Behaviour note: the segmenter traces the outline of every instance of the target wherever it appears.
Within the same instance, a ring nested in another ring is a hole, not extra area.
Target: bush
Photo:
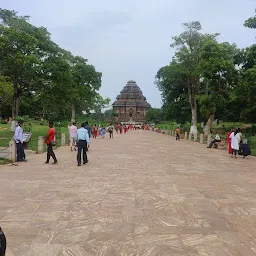
[[[15,119],[15,121],[19,121],[28,122],[33,120],[27,115],[23,115],[25,116],[17,116]]]
[[[8,121],[3,119],[2,121],[1,119],[1,124],[7,124],[8,122]]]

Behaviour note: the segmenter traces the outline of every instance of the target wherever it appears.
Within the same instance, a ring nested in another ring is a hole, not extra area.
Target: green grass
[[[32,124],[32,136],[30,141],[28,145],[29,149],[32,149],[33,151],[37,151],[38,145],[38,137],[41,136],[45,136],[49,127],[46,125],[44,125]],[[12,138],[13,136],[13,132],[10,131],[10,124],[0,124],[0,147],[4,147],[8,146],[9,142]],[[65,133],[66,135],[66,142],[68,138],[68,131],[67,127],[61,127],[60,129],[60,133]],[[59,140],[58,143],[59,145],[61,135],[58,136]],[[58,127],[56,129],[58,132]],[[26,126],[26,122],[24,125]]]
[[[4,158],[0,158],[0,165],[8,164],[12,162],[8,159]]]

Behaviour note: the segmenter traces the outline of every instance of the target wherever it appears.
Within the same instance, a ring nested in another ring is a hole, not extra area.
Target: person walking
[[[102,124],[102,127],[100,131],[100,136],[101,134],[102,139],[104,139],[106,134],[106,130],[104,126]]]
[[[109,131],[110,138],[113,138],[113,134],[114,128],[112,124],[110,124],[108,128],[108,133]]]
[[[96,123],[93,128],[93,133],[92,131],[93,138],[97,139],[95,138],[97,138],[98,130]]]
[[[5,256],[5,255],[7,244],[5,235],[2,230],[0,226],[0,256]]]
[[[227,137],[228,151],[229,154],[232,154],[231,140],[230,135],[233,133],[231,132],[235,132],[234,131],[232,128],[230,132],[228,132]]]
[[[82,123],[80,128],[77,131],[77,145],[78,149],[77,156],[77,165],[80,166],[81,166],[81,155],[83,152],[83,164],[89,163],[88,162],[87,153],[86,153],[88,149],[90,144],[90,140],[88,131],[89,130],[85,129],[85,125],[86,124]]]
[[[53,146],[57,145],[56,144],[55,140],[56,132],[54,127],[53,122],[49,122],[49,127],[45,141],[45,142],[47,145],[47,159],[45,163],[49,165],[50,157],[52,157],[54,161],[53,164],[57,164],[57,159],[53,150]]]
[[[230,137],[231,141],[232,155],[232,159],[234,155],[236,159],[237,156],[237,153],[239,149],[239,145],[238,142],[236,134],[237,136],[237,129],[236,131],[231,133]]]
[[[23,131],[22,127],[23,123],[20,119],[20,121],[18,121],[18,125],[15,130],[14,139],[16,144],[17,156],[17,160],[18,162],[25,161],[26,161],[25,156],[23,144]]]
[[[88,121],[85,121],[85,129],[87,129],[89,135],[89,139],[90,137],[91,139],[92,129],[89,125]]]
[[[177,127],[176,130],[176,140],[180,140],[180,134],[181,130],[180,132],[180,127]]]
[[[69,133],[70,145],[71,151],[73,151],[73,147],[74,145],[74,150],[76,150],[76,145],[77,129],[76,124],[74,121],[73,124],[70,126],[69,126],[68,130],[69,128]]]

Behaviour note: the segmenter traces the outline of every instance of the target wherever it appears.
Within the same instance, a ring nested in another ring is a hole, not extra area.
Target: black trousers
[[[113,138],[113,131],[111,131],[109,132],[110,138]]]
[[[212,141],[211,142],[208,147],[208,148],[212,148],[213,144],[215,144],[217,142],[221,142],[221,140],[217,140],[215,139]]]
[[[17,161],[23,161],[25,160],[25,156],[23,144],[20,142],[18,143],[16,143],[17,155]]]
[[[85,140],[79,140],[77,143],[78,150],[77,153],[77,161],[78,165],[81,165],[81,154],[83,154],[83,163],[87,163],[88,162],[87,153],[86,153],[88,149],[87,146],[87,141]]]
[[[5,256],[6,248],[6,238],[3,232],[1,230],[0,233],[0,256]]]
[[[51,143],[49,144],[47,144],[47,161],[48,163],[50,161],[50,157],[52,157],[55,163],[56,161],[57,163],[57,159],[53,150],[53,147]]]
[[[180,140],[180,136],[177,132],[176,135],[176,140]]]

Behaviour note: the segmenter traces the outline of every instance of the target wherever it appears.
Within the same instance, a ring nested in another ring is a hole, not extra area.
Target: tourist
[[[14,139],[16,144],[17,156],[17,160],[18,162],[25,161],[26,161],[25,158],[24,148],[23,143],[23,131],[22,127],[23,123],[20,119],[20,121],[18,121],[18,125],[15,130]]]
[[[242,135],[240,127],[239,129],[238,127],[236,136],[238,141],[238,145],[240,145],[242,142]]]
[[[89,139],[90,137],[91,139],[92,129],[89,125],[88,121],[85,121],[85,129],[87,129],[89,135]]]
[[[70,145],[71,151],[73,151],[73,147],[74,145],[74,150],[76,150],[76,145],[77,129],[76,124],[74,121],[70,127],[69,125],[69,135]]]
[[[2,230],[0,226],[0,256],[5,256],[6,248],[7,242],[6,244],[6,239],[5,235]]]
[[[251,150],[249,146],[250,145],[248,145],[246,140],[245,140],[241,142],[238,154],[243,156],[245,158],[250,155],[251,155]]]
[[[121,133],[122,135],[123,129],[123,127],[121,123],[119,126],[120,135]]]
[[[228,131],[227,137],[228,151],[229,154],[232,154],[231,140],[230,136],[233,131],[234,133],[234,129],[230,129],[232,130],[229,132]]]
[[[236,159],[237,155],[237,151],[239,150],[239,146],[238,141],[236,136],[237,134],[237,129],[236,131],[231,133],[230,137],[231,141],[232,155],[232,159],[234,155]]]
[[[57,145],[56,144],[55,138],[56,134],[55,128],[53,126],[53,122],[49,122],[49,127],[45,141],[45,142],[47,145],[47,159],[45,163],[49,165],[50,157],[52,157],[54,161],[53,164],[57,164],[57,159],[53,150],[53,146]]]
[[[125,124],[124,129],[124,134],[128,133],[127,132],[127,126]]]
[[[177,127],[175,133],[176,131],[176,140],[180,140],[180,131],[181,133],[180,127]]]
[[[96,140],[98,133],[98,128],[96,124],[95,124],[93,128],[92,135],[93,133],[93,138],[95,138]]]
[[[116,133],[118,134],[119,126],[117,123],[115,126]]]
[[[82,123],[80,128],[77,130],[77,145],[78,149],[77,156],[77,165],[80,166],[81,166],[81,155],[83,152],[83,164],[89,163],[88,162],[88,160],[86,151],[88,150],[90,143],[90,139],[89,134],[87,129],[85,129],[85,123]]]
[[[102,127],[100,131],[100,136],[101,134],[102,139],[104,139],[106,134],[106,130],[104,126],[102,124]]]
[[[110,138],[113,138],[113,132],[114,128],[112,124],[110,124],[108,128],[108,133],[109,131]]]
[[[221,139],[218,133],[216,131],[215,133],[215,137],[213,141],[211,141],[207,148],[212,148],[213,145],[217,142],[221,142]]]

